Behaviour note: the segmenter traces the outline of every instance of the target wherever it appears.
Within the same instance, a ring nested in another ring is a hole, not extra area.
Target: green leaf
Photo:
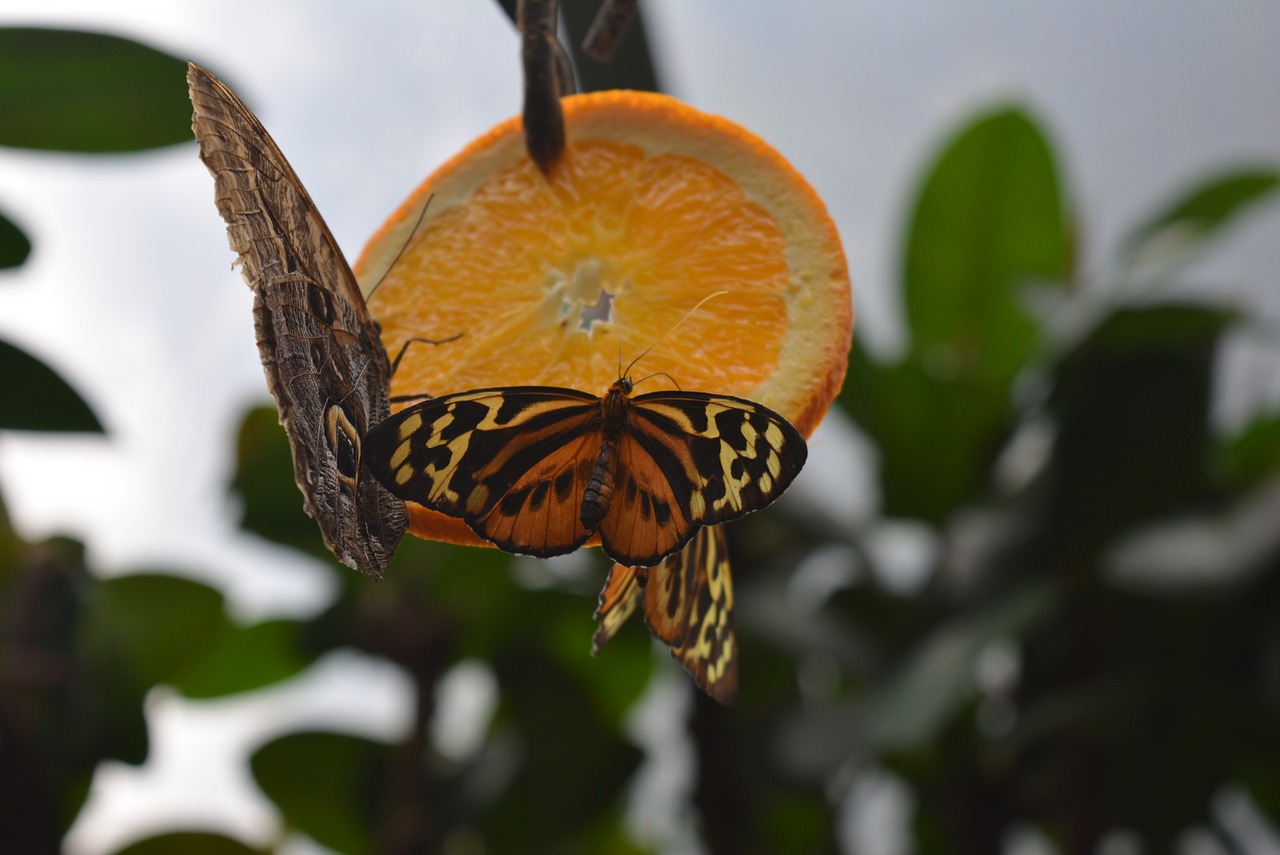
[[[54,29],[10,27],[0,29],[0,145],[82,152],[116,152],[146,149],[191,140],[191,109],[185,86],[186,61],[128,39],[94,32]]]
[[[1193,507],[1208,497],[1211,455],[1209,416],[1216,349],[1222,332],[1237,318],[1234,313],[1203,305],[1190,304],[1124,309],[1111,316],[1055,367],[1050,406],[1059,426],[1051,460],[1052,490],[1047,512],[1066,548],[1084,557],[1129,526]]]
[[[231,487],[242,496],[244,504],[242,527],[270,540],[302,550],[318,557],[332,557],[324,546],[317,524],[304,512],[303,497],[296,484],[288,440],[278,421],[278,414],[275,406],[261,406],[247,413],[239,431],[237,443],[238,457],[237,467]]]
[[[896,364],[885,366],[871,360],[855,341],[840,401],[879,447],[881,462],[882,510],[886,516],[917,518],[941,523],[957,506],[976,499],[985,484],[987,472],[1008,429],[1009,411],[1007,395],[958,379],[943,379],[925,368],[913,354]]]
[[[1070,274],[1070,245],[1056,165],[1045,137],[1027,114],[1008,107],[988,114],[967,127],[946,148],[926,178],[912,217],[905,258],[905,298],[913,351],[941,378],[962,377],[988,389],[1003,390],[1029,357],[1037,330],[1020,303],[1020,289],[1030,281],[1064,283]]]
[[[156,574],[137,574],[106,580],[102,585],[94,616],[98,623],[94,645],[111,638],[147,685],[173,681],[229,630],[221,594],[202,584],[172,576]]]
[[[1271,168],[1258,168],[1228,173],[1204,182],[1185,193],[1135,230],[1123,243],[1122,256],[1131,263],[1164,255],[1182,254],[1199,246],[1221,231],[1251,207],[1257,205],[1271,195],[1280,184],[1280,172]]]
[[[619,633],[598,655],[592,655],[590,642],[596,627],[592,614],[592,600],[580,597],[567,597],[558,593],[552,595],[563,599],[565,606],[555,617],[553,624],[540,630],[549,651],[594,697],[597,707],[612,727],[622,729],[626,717],[647,686],[655,665],[655,656],[668,656],[669,652],[664,645],[655,646],[639,610]],[[528,609],[539,609],[546,592],[523,592]]]
[[[336,733],[309,732],[289,735],[265,745],[251,756],[251,766],[256,782],[280,810],[289,826],[303,832],[325,847],[350,855],[376,852],[374,829],[379,797],[386,792],[388,782],[389,748],[373,741]]]
[[[571,840],[588,832],[595,819],[619,801],[641,758],[641,752],[604,722],[587,687],[535,644],[516,642],[494,658],[502,695],[504,717],[519,740],[522,765],[510,788],[483,820],[486,847],[499,852],[519,851],[529,839],[541,841],[543,851],[572,851]],[[589,635],[583,635],[584,646],[589,645]]]
[[[940,521],[958,506],[976,500],[985,487],[989,465],[1011,426],[1010,386],[1036,350],[1038,328],[1023,306],[1022,291],[1030,282],[1065,284],[1071,275],[1070,241],[1055,162],[1043,134],[1023,112],[1004,108],[980,118],[956,136],[929,171],[913,213],[905,257],[905,298],[911,338],[911,349],[897,365],[877,365],[855,346],[841,400],[880,448],[885,514]]]
[[[0,269],[10,268],[19,266],[25,262],[31,251],[31,242],[19,227],[0,212]]]
[[[175,832],[152,837],[132,844],[118,851],[115,855],[171,855],[178,852],[184,855],[268,855],[269,850],[254,849],[238,841],[218,834],[198,832]]]
[[[0,429],[43,431],[104,433],[103,427],[88,405],[61,377],[44,363],[15,346],[0,339],[0,377],[4,377],[4,383],[0,384]]]
[[[299,638],[301,627],[294,621],[276,620],[241,628],[234,627],[219,635],[215,644],[202,655],[174,681],[176,688],[189,698],[211,698],[252,690],[275,683],[299,673],[310,663],[311,659],[300,654]]]
[[[938,628],[911,653],[907,661],[874,698],[868,711],[867,732],[869,740],[881,750],[912,750],[928,745],[964,705],[973,687],[978,658],[991,642],[1006,638],[1019,638],[1050,611],[1055,601],[1054,590],[1042,585],[1025,589],[992,604],[979,614],[959,617]]]
[[[1218,455],[1219,467],[1228,483],[1237,489],[1246,489],[1280,472],[1280,411],[1258,415],[1238,434],[1225,443]]]
[[[0,718],[3,731],[0,753],[0,852],[53,852],[87,794],[95,768],[107,758],[137,764],[146,758],[148,740],[142,702],[147,689],[116,646],[91,633],[100,581],[86,568],[81,544],[58,538],[40,544],[9,543],[0,561]]]

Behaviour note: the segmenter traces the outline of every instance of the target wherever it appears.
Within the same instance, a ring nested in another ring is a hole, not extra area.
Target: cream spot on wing
[[[716,403],[708,403],[706,406],[707,430],[700,435],[710,438],[720,438],[720,433],[716,417],[719,413],[727,411],[728,408],[723,405]]]
[[[771,446],[775,449],[781,449],[785,443],[785,438],[783,433],[777,424],[771,422],[765,432],[765,437]]]
[[[471,514],[476,514],[482,509],[489,496],[489,488],[483,484],[478,484],[472,491],[468,497],[466,507],[466,511]]]
[[[446,464],[439,468],[432,466],[423,472],[432,481],[432,488],[429,494],[430,499],[437,501],[443,498],[452,505],[456,505],[459,499],[458,492],[448,489],[455,470],[465,454],[472,434],[469,430],[447,444],[450,456]]]
[[[767,462],[767,467],[771,475],[776,478],[781,473],[781,463],[779,455],[775,452],[771,452]]]
[[[407,439],[421,428],[423,421],[420,413],[415,413],[402,421],[398,429],[398,437],[403,440]]]
[[[735,511],[741,510],[743,506],[741,495],[741,490],[750,480],[749,474],[744,470],[742,477],[735,479],[731,474],[733,462],[739,458],[738,453],[727,443],[722,441],[720,445],[720,461],[723,473],[726,490],[724,496],[714,502],[714,509],[719,510],[727,505],[732,507]]]
[[[408,482],[413,477],[414,473],[412,466],[405,465],[395,471],[395,480],[397,484],[402,486]]]
[[[406,439],[397,447],[390,460],[390,466],[394,468],[402,465],[409,456],[411,448],[411,443]]]
[[[453,406],[451,405],[448,410],[431,424],[430,431],[425,447],[430,448],[437,447],[444,444],[443,431],[456,420],[453,414]]]
[[[503,399],[500,397],[493,397],[491,394],[483,398],[477,399],[477,402],[486,407],[487,411],[484,417],[476,424],[476,429],[483,430],[493,430],[502,427],[496,420],[498,414],[503,404]]]

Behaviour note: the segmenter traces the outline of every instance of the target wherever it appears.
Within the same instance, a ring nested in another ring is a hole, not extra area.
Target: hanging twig
[[[637,0],[605,0],[593,21],[581,45],[583,52],[600,62],[609,62],[622,36],[634,17]]]
[[[517,24],[522,34],[522,59],[524,74],[524,99],[523,112],[525,143],[528,153],[544,174],[549,174],[561,157],[565,144],[564,120],[559,98],[572,86],[572,67],[566,54],[556,38],[557,10],[555,0],[519,0]]]

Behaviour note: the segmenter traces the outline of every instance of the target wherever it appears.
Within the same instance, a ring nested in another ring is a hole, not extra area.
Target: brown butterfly
[[[362,477],[362,438],[368,427],[388,417],[391,368],[377,322],[371,317],[353,274],[316,207],[278,147],[255,116],[229,88],[204,69],[190,63],[187,78],[194,110],[193,127],[202,160],[215,178],[216,201],[245,279],[253,291],[256,338],[267,379],[291,447],[296,481],[303,495],[305,511],[317,521],[325,544],[342,563],[378,578],[394,553],[407,526],[406,506],[372,478]]]
[[[807,458],[805,439],[783,417],[759,404],[739,398],[698,392],[662,391],[631,397],[632,382],[624,376],[601,397],[568,388],[529,386],[491,388],[440,396],[409,407],[373,427],[365,437],[365,460],[370,472],[398,497],[464,520],[477,534],[507,551],[545,557],[571,552],[598,532],[605,553],[623,566],[651,566],[684,545],[699,527],[730,520],[767,506],[790,484]]]
[[[645,622],[652,634],[670,647],[672,656],[681,662],[699,688],[726,705],[735,699],[737,687],[737,652],[734,631],[733,592],[723,525],[699,528],[694,537],[679,551],[650,568],[614,565],[602,590],[595,617],[600,623],[593,640],[593,654],[598,653],[642,602]]]

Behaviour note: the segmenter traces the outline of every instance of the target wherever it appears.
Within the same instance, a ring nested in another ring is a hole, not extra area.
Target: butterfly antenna
[[[437,340],[421,337],[410,337],[403,344],[392,362],[390,372],[393,377],[397,371],[402,359],[405,355],[409,346],[413,343],[426,343],[435,345],[439,345],[456,341],[462,337],[464,333],[458,333],[451,337],[441,340]]]
[[[391,263],[386,269],[365,298],[367,303],[371,300],[390,272],[397,264],[420,227],[424,219],[434,194],[431,195],[423,206],[419,214],[414,226]]]
[[[401,347],[391,365],[391,376],[394,376],[400,364],[410,345],[416,342],[437,345],[448,343],[457,340],[462,337],[463,333],[459,333],[449,338],[441,340],[436,340],[419,337],[408,338]],[[392,396],[388,399],[392,403],[427,400],[434,396],[426,393],[418,393],[409,395]]]
[[[629,364],[625,372],[620,372],[618,376],[623,377],[628,375],[635,364],[669,336],[703,305],[713,298],[729,292],[722,290],[710,294],[702,299],[684,315],[681,319],[650,345]]]
[[[632,386],[637,386],[641,383],[658,376],[665,377],[671,381],[678,391],[683,391],[676,379],[666,372],[656,372],[632,382]]]

